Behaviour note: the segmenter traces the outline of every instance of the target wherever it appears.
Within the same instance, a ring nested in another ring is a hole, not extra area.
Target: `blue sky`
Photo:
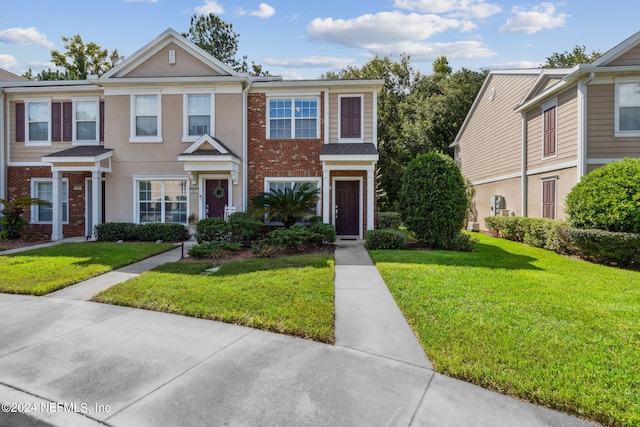
[[[0,67],[20,74],[30,67],[36,72],[50,66],[50,49],[63,49],[61,37],[80,34],[84,41],[93,41],[110,50],[115,49],[127,57],[169,27],[181,32],[188,30],[191,15],[213,12],[232,24],[239,36],[239,51],[274,74],[290,78],[316,78],[323,72],[342,68],[347,65],[363,65],[373,54],[399,56],[404,52],[411,55],[414,68],[428,74],[435,58],[445,54],[454,69],[537,67],[552,53],[572,50],[575,45],[585,45],[588,51],[597,50],[604,52],[640,30],[638,19],[640,3],[634,0],[566,0],[562,1],[462,0],[377,0],[357,1],[339,0],[267,1],[201,0],[21,0],[4,2],[0,12]]]

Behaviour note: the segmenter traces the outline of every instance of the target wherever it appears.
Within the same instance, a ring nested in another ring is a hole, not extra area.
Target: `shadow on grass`
[[[417,264],[468,267],[477,267],[495,269],[524,270],[543,270],[531,264],[538,258],[523,255],[515,254],[493,245],[481,243],[476,243],[474,246],[475,252],[436,251],[432,250],[394,251],[371,251],[374,262],[385,262],[405,264]]]

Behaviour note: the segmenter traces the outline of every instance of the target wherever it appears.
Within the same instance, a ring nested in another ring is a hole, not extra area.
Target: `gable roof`
[[[144,62],[169,44],[174,43],[181,48],[222,76],[226,76],[239,77],[240,75],[230,67],[200,48],[177,32],[171,28],[169,28],[154,39],[128,57],[119,64],[100,77],[98,80],[103,81],[111,78],[126,77],[126,75],[142,65]]]
[[[640,31],[639,31],[614,47],[609,50],[602,55],[597,59],[589,65],[597,67],[605,66],[634,47],[640,43]]]
[[[236,154],[225,145],[218,139],[208,134],[204,134],[183,152],[181,155],[230,155],[234,157],[239,158]]]
[[[25,82],[30,80],[0,68],[0,82]]]

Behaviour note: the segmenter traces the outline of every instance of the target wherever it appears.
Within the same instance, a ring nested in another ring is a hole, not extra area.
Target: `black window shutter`
[[[51,118],[52,126],[51,137],[53,142],[58,142],[62,140],[61,129],[61,103],[52,103],[51,108]]]
[[[62,118],[63,130],[62,134],[63,136],[63,141],[72,141],[73,134],[72,129],[73,124],[72,121],[72,102],[64,102],[62,105],[62,112],[63,120]]]
[[[104,141],[104,101],[100,101],[99,106],[99,139],[100,141]]]
[[[16,125],[15,132],[16,142],[25,142],[25,103],[16,103],[15,108],[16,117],[15,118],[15,127]]]

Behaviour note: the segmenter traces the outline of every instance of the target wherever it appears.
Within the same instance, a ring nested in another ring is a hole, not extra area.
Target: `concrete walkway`
[[[293,426],[307,425],[320,426],[577,426],[594,425],[554,411],[518,401],[435,373],[371,262],[360,242],[338,242],[336,253],[336,346],[331,346],[297,338],[206,320],[83,301],[95,288],[90,284],[74,285],[76,297],[62,294],[40,297],[0,294],[0,402],[13,403],[0,413],[0,425],[121,426],[206,426],[229,425]],[[29,417],[11,411],[19,406]]]

